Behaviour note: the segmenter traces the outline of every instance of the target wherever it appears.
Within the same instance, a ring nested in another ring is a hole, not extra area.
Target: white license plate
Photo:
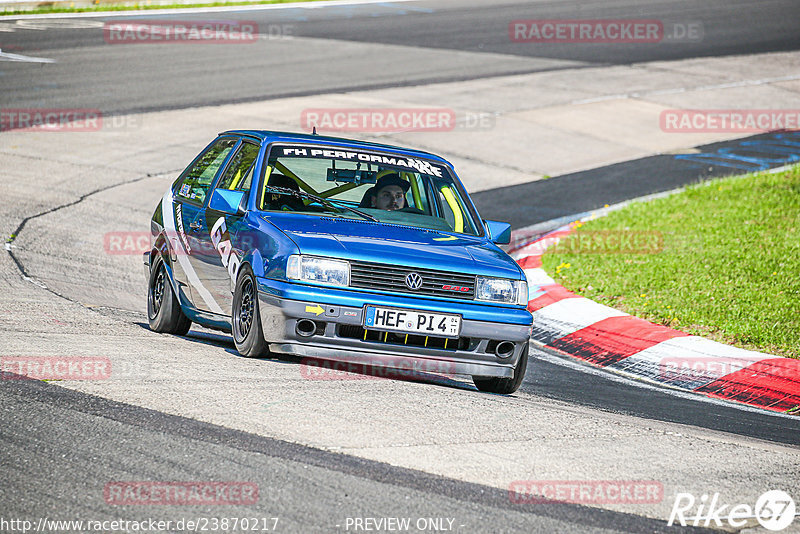
[[[460,332],[461,320],[461,315],[443,314],[394,308],[387,308],[371,306],[366,306],[364,317],[364,328],[371,329],[397,331],[431,336],[458,337]]]

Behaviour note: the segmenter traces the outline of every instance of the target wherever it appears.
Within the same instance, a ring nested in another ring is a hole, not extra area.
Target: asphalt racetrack
[[[0,109],[92,108],[126,126],[101,132],[0,131],[0,181],[3,185],[0,226],[8,245],[0,263],[0,356],[105,356],[123,372],[109,380],[43,383],[6,376],[0,383],[1,440],[0,532],[18,532],[2,520],[148,520],[182,520],[257,517],[274,532],[400,531],[364,519],[410,518],[409,532],[665,532],[705,528],[667,526],[677,494],[718,495],[721,503],[753,505],[766,490],[781,490],[800,499],[800,419],[639,384],[548,353],[534,354],[521,390],[510,396],[480,394],[467,377],[432,377],[421,381],[381,380],[367,376],[309,381],[300,362],[238,358],[230,337],[196,327],[182,338],[148,331],[140,255],[110,254],[103,240],[110,232],[142,231],[165,188],[217,131],[234,126],[301,130],[298,111],[309,107],[425,106],[444,98],[455,108],[478,109],[494,117],[491,129],[437,134],[342,134],[433,150],[455,161],[483,217],[510,220],[516,229],[718,176],[796,162],[795,154],[767,152],[776,134],[674,138],[651,135],[663,145],[612,146],[617,131],[582,131],[581,110],[597,109],[623,122],[651,112],[649,97],[670,86],[665,106],[713,107],[724,90],[739,107],[798,107],[800,5],[792,0],[709,1],[531,2],[424,0],[238,11],[0,19]],[[524,19],[624,19],[661,20],[667,28],[702,28],[701,37],[646,46],[625,44],[529,44],[509,39],[509,22]],[[257,23],[263,36],[252,45],[109,45],[102,36],[104,22],[146,18],[154,20],[248,20]],[[104,488],[118,481],[245,481],[258,485],[257,503],[225,506],[133,506],[110,503]],[[654,482],[664,489],[654,502],[517,503],[508,491],[514,481]],[[718,157],[713,166],[676,158],[674,154],[730,154],[745,138],[762,142],[746,162]],[[509,124],[507,115],[522,107],[572,125],[551,138],[542,133],[545,122]],[[45,532],[83,532],[85,527],[46,524]],[[767,532],[750,516],[747,532]],[[649,138],[644,128],[631,137]]]
[[[244,51],[234,45],[213,47],[105,46],[101,28],[106,20],[127,20],[123,17],[5,22],[2,32],[2,51],[38,57],[66,56],[46,74],[29,66],[6,65],[0,106],[23,107],[27,105],[96,108],[106,113],[170,109],[357,90],[465,80],[563,69],[703,57],[797,50],[800,45],[797,24],[800,7],[790,0],[744,1],[711,0],[700,3],[688,1],[598,2],[511,2],[472,0],[438,0],[395,3],[387,2],[320,9],[279,9],[218,15],[196,14],[166,15],[146,14],[156,20],[254,20],[265,39]],[[700,25],[702,40],[687,40],[656,46],[569,44],[526,45],[509,39],[509,23],[517,19],[658,19],[668,24]],[[381,44],[379,48],[360,47],[356,44]],[[141,21],[141,15],[127,17]]]

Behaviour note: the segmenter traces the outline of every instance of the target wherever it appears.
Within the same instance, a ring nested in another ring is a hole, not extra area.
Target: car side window
[[[218,187],[220,189],[245,191],[249,192],[252,183],[253,171],[260,148],[258,145],[245,141],[231,159],[230,163],[221,178]]]
[[[452,231],[455,227],[455,214],[453,210],[444,197],[441,191],[438,191],[439,195],[439,204],[441,207],[444,219],[446,220]]]
[[[218,140],[207,150],[201,156],[189,170],[185,176],[178,192],[178,196],[188,200],[203,203],[207,195],[212,182],[222,164],[238,141],[234,138],[224,138]]]
[[[420,210],[427,214],[430,214],[430,209],[428,197],[428,192],[426,186],[426,182],[421,175],[416,175],[412,173],[404,173],[405,177],[408,177],[412,185],[408,194],[406,195],[409,206]]]
[[[456,232],[478,235],[471,221],[471,218],[464,215],[468,212],[466,206],[457,189],[446,183],[441,182],[436,184],[436,191],[442,215],[452,229]]]

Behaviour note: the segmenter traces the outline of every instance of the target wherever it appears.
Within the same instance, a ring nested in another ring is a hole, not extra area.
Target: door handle
[[[201,228],[201,224],[199,221],[195,221],[191,223],[190,223],[189,227],[194,230],[198,230]]]

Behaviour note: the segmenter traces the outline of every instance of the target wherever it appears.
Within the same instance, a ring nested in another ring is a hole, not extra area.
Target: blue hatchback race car
[[[510,242],[510,224],[482,220],[450,163],[433,154],[390,146],[322,136],[265,131],[230,131],[220,134],[195,159],[165,193],[151,220],[151,250],[143,256],[149,283],[147,309],[151,330],[184,335],[192,323],[231,332],[238,352],[251,358],[275,353],[388,368],[470,375],[479,390],[507,394],[517,390],[525,374],[532,323],[524,272],[498,245]]]

